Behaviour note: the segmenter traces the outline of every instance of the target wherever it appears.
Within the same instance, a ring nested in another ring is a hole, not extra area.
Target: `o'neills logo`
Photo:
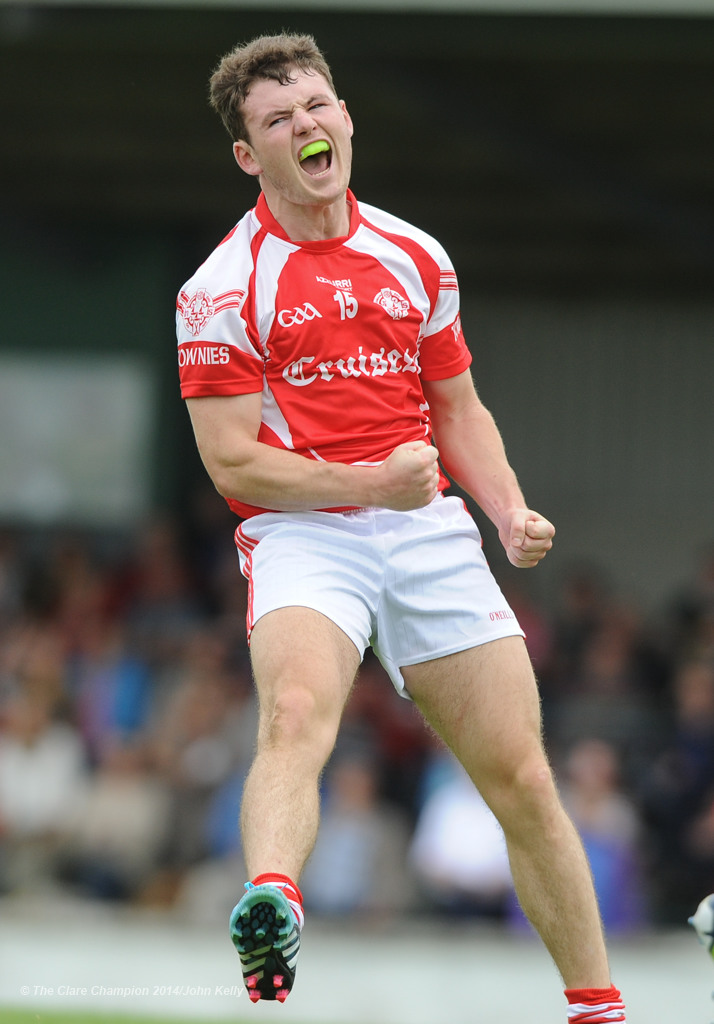
[[[395,290],[384,287],[375,296],[373,301],[378,304],[395,320],[404,318],[408,315],[410,307],[409,302]]]
[[[515,614],[509,609],[504,609],[490,612],[489,617],[491,621],[498,621],[515,619]]]
[[[202,344],[192,342],[178,346],[178,359],[179,367],[210,365],[227,365],[230,360],[230,349],[228,345]]]

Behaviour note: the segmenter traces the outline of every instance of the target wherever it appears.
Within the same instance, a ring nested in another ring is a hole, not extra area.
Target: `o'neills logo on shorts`
[[[492,611],[489,616],[491,621],[511,620],[515,619],[515,615],[509,608],[497,611]]]

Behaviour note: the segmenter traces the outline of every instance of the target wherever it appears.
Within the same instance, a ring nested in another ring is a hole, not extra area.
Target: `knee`
[[[301,748],[313,753],[318,761],[325,761],[334,746],[340,717],[339,708],[327,705],[307,686],[296,684],[286,688],[266,707],[262,708],[259,732],[259,747],[282,748],[293,750]]]
[[[560,802],[551,768],[544,756],[529,759],[503,772],[484,795],[506,832],[512,829],[520,830],[532,827],[548,827],[560,810]]]

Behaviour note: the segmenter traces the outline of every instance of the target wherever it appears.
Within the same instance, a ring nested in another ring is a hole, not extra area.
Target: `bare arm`
[[[498,529],[500,538],[510,561],[519,568],[535,566],[552,547],[553,525],[527,506],[514,472],[508,462],[502,439],[492,416],[478,398],[468,370],[457,376],[439,381],[423,381],[424,393],[429,403],[434,433],[444,468],[477,502]]]
[[[280,511],[295,511],[346,506],[377,506],[403,510],[427,505],[435,495],[438,487],[437,451],[422,441],[400,445],[381,466],[367,467],[312,460],[290,451],[278,449],[257,440],[261,419],[261,393],[188,399],[187,403],[200,455],[216,488],[223,496],[264,508]]]

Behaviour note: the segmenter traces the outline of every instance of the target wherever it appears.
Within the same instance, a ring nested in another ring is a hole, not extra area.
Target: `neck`
[[[279,195],[264,189],[266,201],[273,216],[292,241],[319,241],[347,236],[349,232],[351,207],[344,195],[330,203],[311,205],[294,204]]]

